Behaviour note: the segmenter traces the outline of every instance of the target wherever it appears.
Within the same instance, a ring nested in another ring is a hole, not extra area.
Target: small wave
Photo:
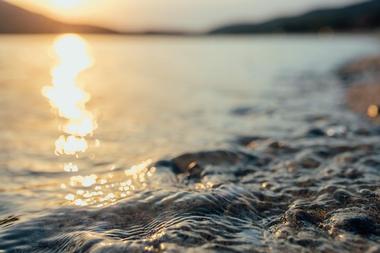
[[[379,181],[380,147],[377,133],[368,130],[363,138],[362,131],[344,128],[346,132],[334,135],[328,128],[317,131],[311,129],[301,136],[278,139],[262,137],[243,137],[238,139],[236,149],[208,151],[184,154],[173,159],[159,161],[151,165],[156,167],[157,172],[168,171],[175,180],[170,187],[163,186],[159,189],[145,189],[137,192],[131,197],[104,208],[74,207],[49,210],[42,216],[21,221],[13,218],[8,219],[12,225],[0,232],[0,248],[8,252],[189,252],[207,251],[250,252],[291,252],[302,251],[325,252],[349,252],[362,251],[375,252],[380,249],[380,194]]]

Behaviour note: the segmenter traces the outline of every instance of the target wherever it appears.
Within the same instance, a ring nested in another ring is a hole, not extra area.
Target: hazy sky
[[[256,21],[270,18],[274,16],[281,15],[295,14],[319,7],[334,6],[344,5],[355,2],[361,2],[364,0],[6,0],[8,1],[54,17],[60,19],[73,22],[81,22],[106,26],[116,29],[126,30],[155,29],[182,29],[199,30],[208,29],[225,23],[243,21]]]

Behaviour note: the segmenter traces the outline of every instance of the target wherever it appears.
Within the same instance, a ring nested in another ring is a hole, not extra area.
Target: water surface
[[[185,251],[232,251],[287,252],[305,250],[328,252],[379,250],[379,160],[378,130],[363,118],[348,111],[344,103],[344,87],[334,74],[340,64],[356,57],[377,52],[380,48],[377,38],[369,36],[294,36],[187,38],[57,35],[42,36],[0,36],[0,150],[0,227],[0,249],[12,252],[62,252]]]

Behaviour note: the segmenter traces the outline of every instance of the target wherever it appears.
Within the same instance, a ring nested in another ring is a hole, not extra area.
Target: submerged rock
[[[364,210],[360,212],[355,212],[343,213],[335,214],[331,219],[331,229],[332,233],[336,233],[340,230],[360,235],[367,236],[372,234],[376,235],[378,233],[377,228],[378,224],[374,220],[364,213]]]

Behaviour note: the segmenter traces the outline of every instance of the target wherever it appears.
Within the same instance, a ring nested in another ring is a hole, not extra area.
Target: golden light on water
[[[86,150],[88,146],[86,139],[84,137],[93,133],[97,126],[94,115],[86,109],[86,105],[91,98],[89,94],[85,92],[83,88],[79,86],[77,80],[80,73],[92,66],[93,62],[89,52],[88,46],[83,38],[77,35],[71,34],[67,34],[58,37],[53,44],[53,52],[59,63],[51,70],[52,80],[52,85],[43,87],[42,92],[44,96],[48,98],[52,107],[56,109],[60,117],[66,119],[66,123],[62,125],[62,130],[67,136],[63,135],[59,137],[55,143],[56,151],[57,155],[63,154],[72,155]]]
[[[77,165],[70,162],[71,163],[65,163],[64,166],[64,171],[67,172],[78,172],[79,170],[78,166]]]
[[[122,171],[112,172],[101,175],[92,174],[85,176],[79,175],[70,177],[69,184],[71,191],[65,195],[65,199],[71,203],[78,206],[86,206],[91,205],[100,207],[114,203],[118,200],[132,194],[136,190],[140,190],[146,188],[150,182],[150,180],[156,172],[156,168],[151,166],[151,160],[149,159]],[[72,169],[78,169],[72,165],[74,164],[66,164],[68,172]],[[61,185],[61,189],[67,189],[67,185]]]
[[[52,79],[52,84],[48,86],[43,87],[42,92],[63,122],[60,128],[62,132],[55,141],[55,155],[75,156],[88,150],[89,144],[86,138],[93,133],[97,126],[93,113],[86,108],[86,104],[90,101],[91,97],[78,82],[78,78],[81,73],[92,66],[93,62],[86,41],[78,35],[68,34],[58,37],[54,42],[52,47],[54,55],[57,59],[57,63],[51,71]],[[122,198],[126,197],[135,191],[143,189],[150,184],[149,179],[156,173],[156,168],[151,166],[152,161],[149,159],[124,170],[119,170],[115,171],[115,165],[110,165],[109,172],[105,173],[97,174],[91,172],[84,175],[78,175],[80,168],[74,161],[65,161],[63,168],[64,171],[71,174],[66,184],[63,183],[59,186],[65,191],[64,195],[64,199],[70,203],[77,206],[102,206],[111,204]],[[99,147],[100,142],[97,138],[93,143],[94,147]]]

